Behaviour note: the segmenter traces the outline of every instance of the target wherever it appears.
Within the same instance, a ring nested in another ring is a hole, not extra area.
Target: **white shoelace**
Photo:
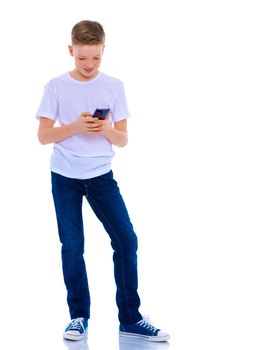
[[[73,330],[79,330],[79,332],[82,328],[84,331],[83,321],[82,323],[83,318],[79,318],[72,320],[71,323],[70,323],[68,328],[71,328]]]
[[[158,329],[152,325],[147,322],[143,320],[140,320],[137,324],[153,332],[153,333],[157,331]]]

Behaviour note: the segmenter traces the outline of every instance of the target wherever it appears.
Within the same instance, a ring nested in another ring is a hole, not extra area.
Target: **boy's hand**
[[[104,120],[100,120],[97,118],[96,117],[92,118],[92,122],[91,134],[101,136],[106,136],[107,134],[108,129],[111,129],[112,127],[109,121],[110,114],[108,114]]]
[[[84,112],[80,114],[80,116],[76,121],[72,123],[72,125],[76,133],[88,135],[94,135],[105,136],[106,132],[107,129],[111,127],[109,123],[109,115],[107,116],[105,120],[100,120],[97,118],[92,118],[92,113],[88,112]]]

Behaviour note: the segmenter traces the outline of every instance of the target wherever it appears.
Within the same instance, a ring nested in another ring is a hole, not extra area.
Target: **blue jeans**
[[[116,302],[118,307],[120,323],[129,324],[138,322],[142,317],[138,310],[140,305],[140,299],[137,290],[138,286],[137,267],[137,237],[133,229],[126,207],[119,190],[117,183],[113,178],[113,173],[111,171],[103,175],[94,178],[83,180],[68,178],[52,172],[52,190],[57,219],[59,236],[62,247],[62,263],[64,280],[67,291],[67,300],[71,319],[79,317],[90,318],[90,297],[84,256],[84,237],[82,211],[82,204],[84,195],[95,214],[102,223],[110,238],[113,251],[114,273],[116,285]]]

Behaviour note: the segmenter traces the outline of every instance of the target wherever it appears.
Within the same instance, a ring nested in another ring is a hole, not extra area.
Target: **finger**
[[[80,115],[80,117],[83,117],[92,116],[92,113],[88,112],[82,112]]]
[[[94,130],[92,131],[99,130],[101,129],[101,126],[94,123],[87,123],[87,126],[86,126],[88,130]]]
[[[87,120],[88,123],[100,124],[100,120],[96,117],[92,117],[88,119]]]
[[[92,127],[88,128],[89,131],[94,133],[95,132],[99,132],[103,129],[100,127]]]

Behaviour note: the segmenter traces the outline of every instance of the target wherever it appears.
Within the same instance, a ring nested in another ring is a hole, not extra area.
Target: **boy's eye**
[[[86,59],[84,58],[78,58],[82,61]]]

